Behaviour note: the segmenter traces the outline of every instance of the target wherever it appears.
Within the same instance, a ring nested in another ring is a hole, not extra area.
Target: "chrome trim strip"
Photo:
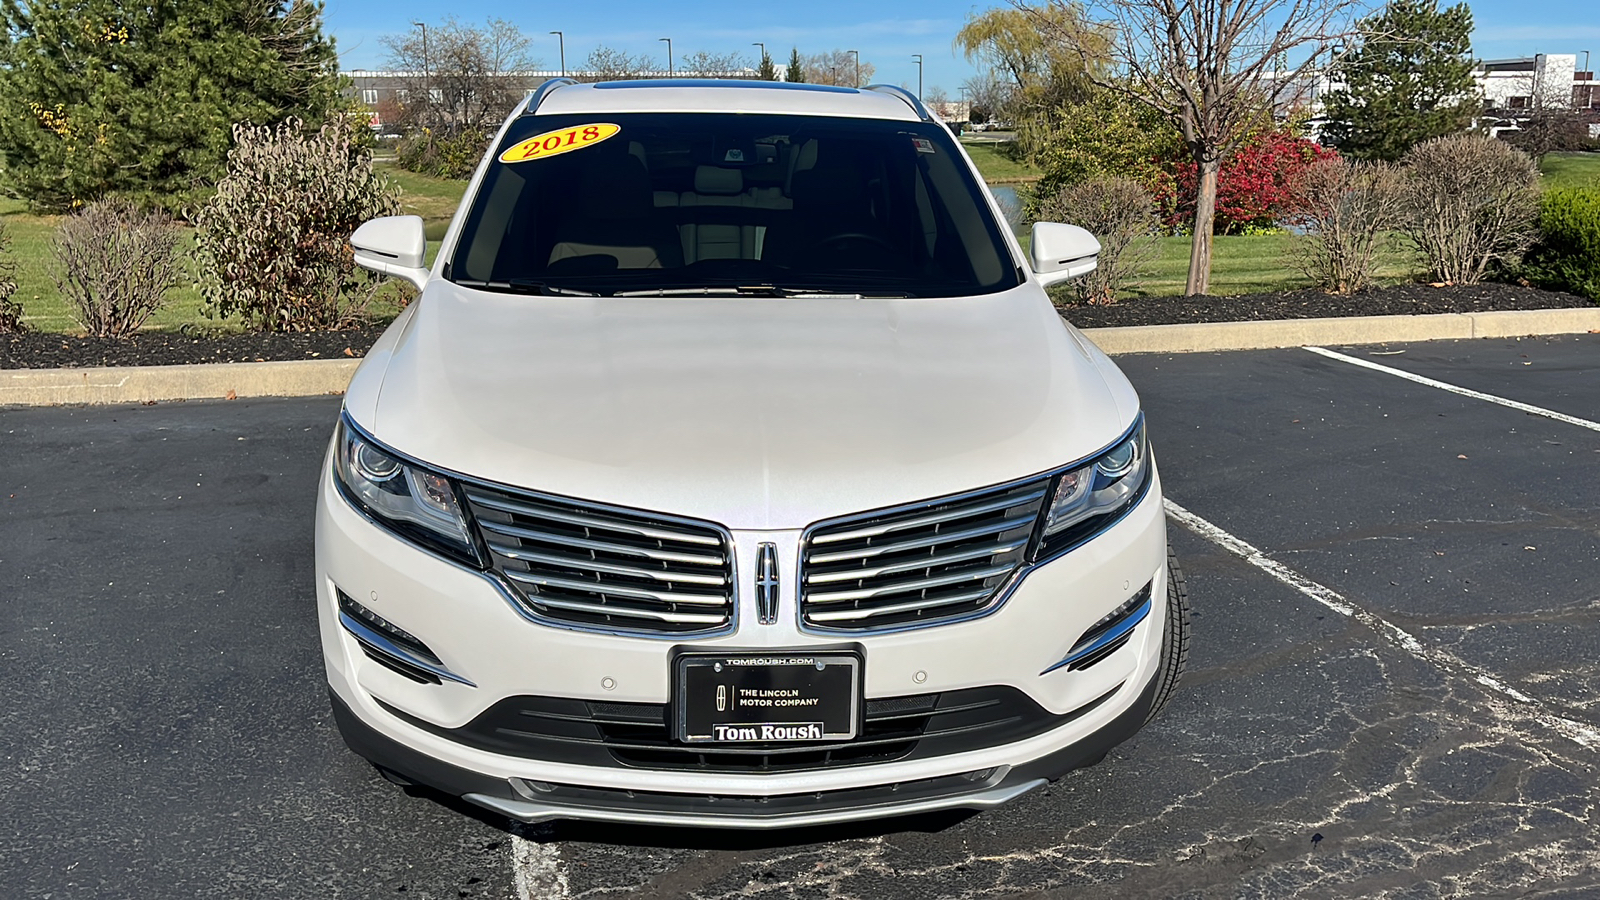
[[[360,643],[369,647],[375,651],[394,658],[404,664],[432,674],[442,679],[476,688],[474,683],[456,674],[439,664],[419,656],[389,640],[385,635],[366,625],[340,609],[338,618],[342,626]]]
[[[1129,613],[1127,617],[1087,644],[1073,649],[1066,657],[1041,672],[1041,676],[1070,665],[1123,638],[1148,617],[1152,607],[1152,598],[1147,598],[1142,604]]]
[[[858,551],[838,551],[830,553],[813,555],[808,559],[811,565],[824,565],[834,562],[856,559],[863,559],[888,553],[895,553],[957,541],[961,541],[1013,527],[1019,527],[1037,519],[1036,514],[1005,520],[992,526],[980,527],[951,532],[942,532],[932,536],[895,543],[862,548]]]
[[[713,614],[634,609],[623,607],[613,607],[560,598],[552,598],[543,594],[535,596],[539,599],[528,601],[551,607],[595,614],[601,614],[621,618],[640,618],[664,622],[688,624],[700,623],[705,624],[720,624],[725,618],[720,614]]]
[[[1030,538],[1026,537],[1006,543],[995,543],[937,556],[926,557],[904,562],[872,568],[851,569],[807,575],[806,584],[823,584],[869,578],[912,571],[959,562],[966,562],[1012,551],[1027,544]],[[979,533],[990,533],[998,529],[991,528]],[[944,542],[949,543],[955,539],[947,537]],[[816,559],[811,559],[812,566],[816,565]]]
[[[663,550],[656,548],[643,548],[586,538],[558,534],[485,520],[476,522],[483,529],[507,536],[564,545],[592,551],[644,557],[651,560],[717,567],[723,566],[724,558],[719,556],[707,556]]]
[[[609,595],[667,603],[724,607],[729,603],[729,599],[720,595],[669,593],[622,585],[609,585],[575,579],[508,570],[504,570],[504,575],[512,581],[536,586],[578,591],[583,593]],[[544,598],[543,593],[536,597]]]
[[[825,544],[848,540],[874,537],[897,531],[937,524],[1005,509],[1012,506],[1020,506],[1041,498],[1047,491],[1042,486],[1039,490],[1026,494],[1005,497],[974,505],[944,510],[921,517],[896,521],[845,532],[823,535],[813,539],[816,544]],[[945,501],[930,501],[929,503],[916,505],[943,505]]]
[[[1016,563],[993,566],[982,569],[962,571],[940,576],[890,584],[878,588],[825,592],[808,592],[805,599],[809,603],[825,604],[866,599],[975,581],[983,581],[996,576],[1006,574],[1018,567]]]
[[[534,518],[549,519],[588,528],[594,528],[635,535],[649,539],[680,542],[708,546],[721,546],[721,541],[704,535],[658,529],[638,524],[555,509],[550,509],[517,503],[516,501],[474,493],[469,487],[466,491],[469,501],[497,511]],[[573,505],[587,505],[582,501],[577,501]]]
[[[978,599],[993,592],[993,588],[985,588],[954,596],[930,600],[925,599],[869,609],[854,609],[813,611],[810,617],[813,622],[846,621],[854,621],[866,619],[881,615],[887,615],[915,610],[935,608]]]
[[[476,793],[463,795],[463,799],[528,824],[564,819],[669,826],[708,827],[733,827],[757,829],[773,829],[832,824],[947,809],[984,809],[998,806],[1047,783],[1041,778],[1013,785],[908,803],[873,804],[812,813],[802,813],[765,817],[728,815],[724,816],[623,811],[511,799]]]
[[[587,560],[553,554],[537,552],[490,541],[488,545],[493,553],[507,558],[569,568],[585,569],[608,574],[673,583],[689,583],[714,586],[726,585],[727,581],[721,574],[711,575],[644,569],[596,560]],[[595,591],[591,592],[608,593],[604,590]]]

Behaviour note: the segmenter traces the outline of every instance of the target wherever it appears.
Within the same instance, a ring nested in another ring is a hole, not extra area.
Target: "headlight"
[[[1143,494],[1150,475],[1149,451],[1145,436],[1144,421],[1142,413],[1133,429],[1117,444],[1092,461],[1080,467],[1060,473],[1054,480],[1050,500],[1044,512],[1043,536],[1037,556],[1042,558],[1070,547],[1110,524],[1137,501]]]
[[[402,460],[366,437],[341,418],[336,439],[335,473],[345,498],[376,520],[402,536],[453,557],[476,565],[480,564],[455,487],[448,478]]]

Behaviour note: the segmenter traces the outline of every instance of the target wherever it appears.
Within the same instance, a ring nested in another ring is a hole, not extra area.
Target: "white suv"
[[[402,216],[366,223],[351,240],[361,265],[410,280],[422,290],[368,355],[350,385],[321,483],[316,529],[317,608],[334,709],[344,739],[394,781],[429,785],[526,822],[558,818],[741,827],[814,824],[941,809],[991,807],[1102,757],[1164,706],[1183,668],[1188,627],[1183,582],[1168,554],[1159,483],[1136,393],[1110,360],[1055,313],[1043,287],[1093,269],[1098,243],[1073,225],[1035,224],[1027,256],[952,133],[902,89],[676,80],[581,85],[563,79],[543,85],[509,117],[476,174],[429,270],[420,219]]]

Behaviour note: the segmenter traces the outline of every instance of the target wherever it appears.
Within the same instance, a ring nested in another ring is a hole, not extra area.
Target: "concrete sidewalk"
[[[1334,345],[1585,333],[1600,331],[1600,307],[1410,316],[1384,316],[1233,322],[1084,329],[1085,334],[1109,354],[1160,353],[1268,349],[1309,345]],[[0,406],[45,406],[278,396],[308,396],[343,393],[360,359],[339,359],[252,363],[226,363],[173,366],[106,367],[0,370]]]

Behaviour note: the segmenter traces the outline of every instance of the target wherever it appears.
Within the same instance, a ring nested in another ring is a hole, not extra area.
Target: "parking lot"
[[[1596,897],[1600,882],[1600,334],[1583,336],[1119,358],[1140,391],[1171,508],[1171,537],[1190,579],[1195,618],[1189,676],[1169,712],[1098,765],[984,815],[906,820],[806,833],[752,835],[558,824],[527,829],[429,794],[392,787],[340,744],[328,709],[312,604],[312,503],[317,469],[339,405],[335,398],[0,411],[0,663],[13,685],[0,717],[0,895],[11,897],[735,897]]]

